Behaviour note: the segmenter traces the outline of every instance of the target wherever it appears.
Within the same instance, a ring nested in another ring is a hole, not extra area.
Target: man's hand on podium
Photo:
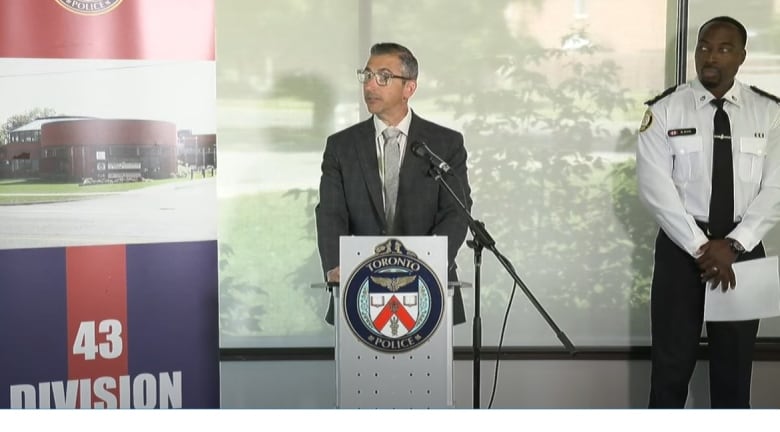
[[[326,272],[327,282],[339,282],[340,280],[340,267],[336,267]]]

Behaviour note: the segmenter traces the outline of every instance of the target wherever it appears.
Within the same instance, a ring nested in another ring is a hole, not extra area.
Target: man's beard
[[[717,87],[719,83],[719,81],[711,80],[704,80],[700,79],[700,81],[705,88],[708,89],[712,89]]]
[[[709,89],[716,88],[722,81],[722,75],[721,70],[710,67],[704,67],[699,74],[699,80],[705,88]],[[705,73],[705,71],[710,71],[710,73]]]

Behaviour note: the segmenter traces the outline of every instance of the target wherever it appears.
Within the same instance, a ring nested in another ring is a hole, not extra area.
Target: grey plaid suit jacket
[[[323,271],[327,271],[339,265],[339,237],[343,235],[387,235],[389,231],[386,225],[377,157],[373,119],[370,118],[328,137],[323,157],[319,194],[320,200],[315,209],[318,245]],[[411,151],[411,144],[417,141],[424,141],[430,149],[450,165],[452,171],[444,178],[470,211],[472,203],[466,165],[467,155],[461,133],[420,118],[413,111],[406,147],[400,169],[395,234],[413,236],[438,235],[448,237],[449,281],[457,281],[455,258],[465,239],[468,229],[468,221],[449,192],[429,174],[430,162],[417,156]],[[455,324],[466,320],[460,289],[454,291],[453,316]]]

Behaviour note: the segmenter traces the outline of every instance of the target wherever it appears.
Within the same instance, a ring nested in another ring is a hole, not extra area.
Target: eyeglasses
[[[387,86],[390,82],[392,78],[396,78],[404,80],[410,80],[413,78],[393,74],[389,72],[379,71],[381,72],[373,72],[369,70],[365,70],[357,69],[357,78],[360,83],[365,83],[369,81],[373,78],[375,78],[376,82],[379,86]]]

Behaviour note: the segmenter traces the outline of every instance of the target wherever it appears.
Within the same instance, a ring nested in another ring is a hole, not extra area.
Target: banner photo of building
[[[0,213],[0,333],[9,344],[0,354],[0,408],[219,408],[218,296],[217,247],[214,0],[138,0],[43,0],[33,2],[0,0],[0,90],[6,102],[0,108]]]

